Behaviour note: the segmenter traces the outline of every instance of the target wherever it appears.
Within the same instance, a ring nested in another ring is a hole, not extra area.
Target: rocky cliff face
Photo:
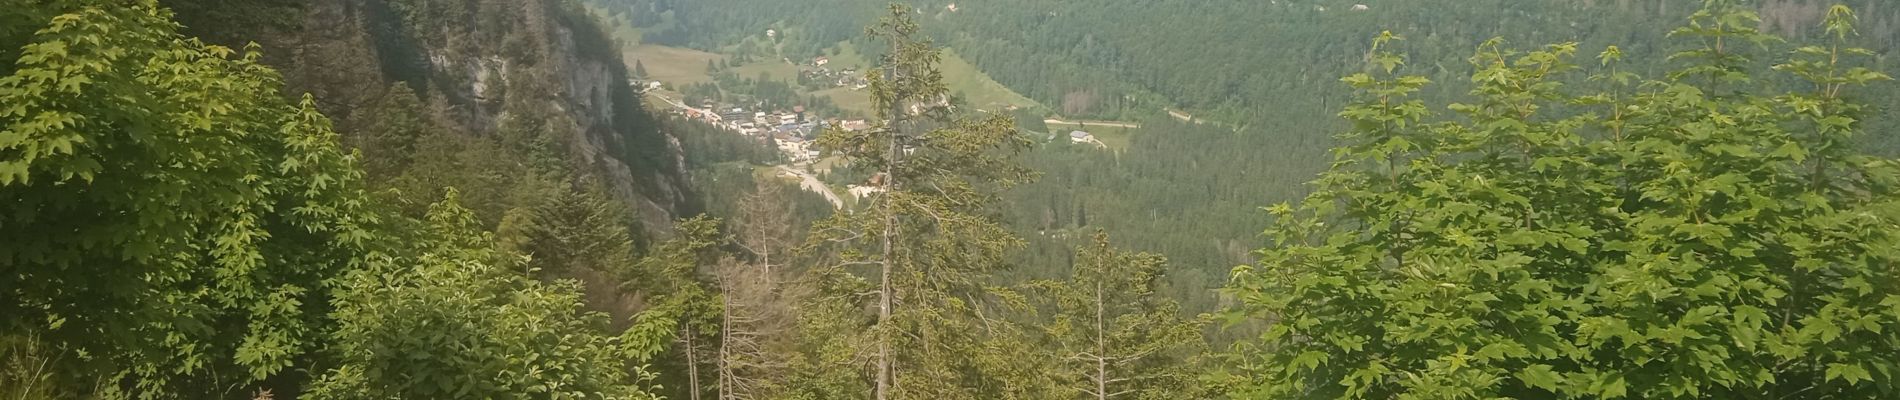
[[[615,195],[631,204],[650,231],[664,229],[685,204],[678,143],[661,133],[627,79],[626,70],[611,39],[572,0],[258,0],[242,2],[244,9],[228,9],[208,2],[174,1],[182,22],[209,40],[231,43],[253,39],[263,44],[267,62],[280,70],[291,92],[310,92],[346,136],[374,122],[367,111],[397,85],[407,85],[429,101],[427,115],[438,125],[462,134],[492,137],[514,135],[543,140],[564,152],[573,170],[603,184]],[[283,14],[300,15],[299,23],[251,26],[240,20],[265,16],[282,19]]]

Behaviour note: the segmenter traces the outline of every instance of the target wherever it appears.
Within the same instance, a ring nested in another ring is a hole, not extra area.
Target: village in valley
[[[831,127],[849,131],[868,129],[869,123],[858,113],[845,113],[832,106],[829,113],[803,104],[783,104],[742,96],[741,102],[727,102],[704,96],[698,98],[676,95],[667,81],[634,79],[631,83],[645,93],[670,105],[669,114],[715,126],[734,133],[755,138],[778,149],[786,161],[799,166],[809,165],[819,157],[817,149],[811,147],[811,142],[822,132]],[[796,87],[812,92],[831,91],[861,92],[869,87],[869,81],[857,67],[835,67],[830,57],[820,56],[797,63]],[[1105,144],[1086,130],[1051,130],[1047,139],[1106,148]],[[1019,106],[1002,104],[1002,111],[1016,111]]]
[[[810,143],[822,132],[832,127],[847,131],[867,130],[870,125],[862,116],[829,115],[802,104],[789,105],[757,100],[740,103],[729,103],[708,98],[682,99],[669,96],[666,83],[656,80],[636,80],[632,83],[644,92],[672,106],[666,113],[718,127],[737,134],[755,138],[778,149],[784,159],[797,166],[806,166],[816,161],[820,154]],[[863,91],[868,88],[869,83],[860,70],[852,67],[833,69],[829,57],[821,56],[798,63],[797,84],[806,89]],[[1046,139],[1052,141],[1059,140],[1106,149],[1107,145],[1087,130],[1052,130]],[[1019,108],[1014,105],[1003,105],[1002,111],[1014,111]],[[1075,124],[1050,118],[1051,123]],[[1086,127],[1087,123],[1080,123],[1077,128]]]
[[[773,29],[746,43],[716,52],[633,42],[624,51],[628,65],[635,70],[630,85],[673,117],[693,121],[754,140],[777,151],[781,163],[768,167],[772,174],[800,181],[804,189],[824,195],[840,208],[844,198],[860,198],[882,190],[875,182],[831,182],[839,187],[831,187],[818,177],[828,175],[837,163],[826,159],[812,143],[827,130],[858,131],[872,127],[866,116],[873,115],[867,76],[869,60],[847,41],[808,58],[794,59],[784,56],[775,45],[783,33]],[[945,51],[943,72],[960,105],[968,104],[968,110],[1014,114],[1020,122],[1033,121],[1033,127],[1024,124],[1024,132],[1043,141],[1109,151],[1122,149],[1135,125],[1110,121],[1064,121],[1043,115],[1049,108],[1006,88],[951,51]]]
[[[777,149],[786,161],[801,167],[811,164],[819,157],[819,151],[810,144],[821,132],[833,127],[849,131],[868,129],[869,123],[861,116],[849,116],[833,107],[825,107],[829,112],[802,104],[778,104],[786,101],[770,101],[744,96],[732,96],[736,101],[724,101],[711,96],[680,96],[673,94],[668,83],[657,80],[636,80],[632,83],[646,94],[670,105],[666,113],[687,119],[701,122],[738,134],[754,138]],[[802,90],[836,89],[858,91],[868,88],[869,83],[856,68],[833,69],[829,58],[821,56],[798,64],[797,82]]]
[[[848,194],[853,198],[861,198],[883,190],[872,183],[848,185],[837,191],[829,187],[816,176],[829,171],[830,165],[820,162],[821,153],[812,142],[826,130],[860,131],[871,127],[860,110],[844,111],[819,96],[759,96],[752,93],[721,93],[717,95],[689,94],[696,88],[693,84],[679,86],[657,79],[634,79],[630,83],[650,99],[664,104],[668,115],[701,123],[752,139],[777,150],[782,163],[771,168],[774,174],[799,181],[803,189],[824,195],[836,208],[844,205],[841,194]],[[858,92],[868,89],[869,83],[857,67],[835,68],[828,56],[795,63],[782,59],[778,61],[797,66],[796,88],[801,94],[827,90]],[[702,82],[697,87],[702,94],[710,84]],[[730,80],[728,76],[717,78]]]

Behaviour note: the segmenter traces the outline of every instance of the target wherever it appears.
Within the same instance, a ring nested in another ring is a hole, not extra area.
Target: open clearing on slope
[[[964,96],[966,101],[976,108],[995,111],[1011,105],[1022,108],[1044,109],[1040,103],[1019,94],[998,82],[960,56],[954,50],[944,49],[940,67],[947,88],[954,94]],[[829,56],[829,66],[834,69],[856,68],[864,71],[871,63],[851,42],[839,42],[834,55]],[[830,97],[843,109],[869,111],[846,105],[861,99],[868,106],[868,95],[847,90],[828,89],[813,94]]]
[[[769,80],[788,83],[795,83],[800,70],[799,66],[778,60],[771,60],[767,61],[756,61],[731,69],[739,78],[746,79],[758,78],[763,74],[767,76]]]
[[[861,52],[857,49],[855,44],[847,41],[838,43],[836,55],[830,56],[830,63],[833,69],[843,69],[854,68],[862,70],[871,66],[870,60]]]
[[[811,92],[812,95],[827,98],[841,109],[848,111],[860,113],[867,116],[873,115],[872,102],[867,90],[854,90],[848,87],[839,87]]]
[[[711,81],[711,77],[705,72],[708,61],[717,62],[725,58],[721,55],[691,49],[644,44],[627,48],[623,53],[627,66],[631,69],[637,62],[647,70],[650,78],[663,82],[670,87],[676,88],[684,85]]]
[[[1019,94],[999,83],[970,63],[958,56],[954,50],[944,49],[940,66],[946,85],[954,95],[961,95],[974,107],[987,110],[999,110],[1007,106],[1014,106],[1024,108],[1040,109],[1044,108],[1040,103]]]
[[[724,55],[692,49],[648,44],[627,47],[623,54],[630,68],[637,63],[645,66],[650,78],[664,82],[671,89],[677,90],[684,85],[711,82],[713,78],[705,71],[708,60],[715,63],[729,59]],[[951,50],[945,49],[940,66],[947,87],[952,94],[962,96],[970,105],[979,109],[997,111],[1010,106],[1034,109],[1047,109],[1039,103],[1019,94],[999,83]],[[763,75],[775,81],[790,83],[796,80],[800,67],[779,60],[753,62],[734,68],[732,72],[743,78],[757,78]],[[831,88],[810,92],[809,94],[828,98],[843,109],[871,115],[871,102],[867,92],[848,88]],[[854,47],[847,42],[840,44],[830,66],[835,69],[858,68],[862,71],[871,62]]]

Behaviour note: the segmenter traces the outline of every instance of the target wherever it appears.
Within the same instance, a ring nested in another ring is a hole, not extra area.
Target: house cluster
[[[831,69],[829,57],[817,57],[801,68],[799,80],[811,86],[848,87],[854,90],[862,90],[869,86],[868,80],[855,68],[837,70]]]
[[[664,88],[664,84],[658,80],[629,79],[629,84],[637,91],[643,93],[647,91],[659,90]]]
[[[797,106],[789,110],[778,110],[770,112],[750,110],[740,107],[707,103],[698,108],[683,110],[684,117],[703,121],[736,133],[764,141],[769,139],[788,160],[795,162],[807,162],[816,159],[819,152],[811,146],[811,141],[829,126],[835,125],[846,130],[857,130],[868,129],[868,124],[862,120],[822,120],[809,114],[803,106]]]

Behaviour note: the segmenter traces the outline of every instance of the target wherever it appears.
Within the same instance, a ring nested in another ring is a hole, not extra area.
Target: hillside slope
[[[573,0],[315,0],[303,2],[272,0],[212,2],[169,0],[187,34],[236,46],[253,41],[261,45],[265,63],[282,72],[288,97],[310,93],[349,146],[361,152],[369,186],[408,216],[419,218],[452,188],[487,230],[495,231],[504,246],[530,256],[538,278],[582,281],[590,309],[611,313],[614,329],[623,328],[644,305],[639,295],[621,290],[629,257],[672,233],[673,221],[705,209],[688,184],[680,140],[665,131],[630,84],[615,43],[581,7]],[[595,235],[600,232],[625,232],[626,238]],[[279,21],[253,25],[244,21]]]
[[[445,1],[319,0],[299,3],[264,0],[229,4],[171,0],[188,32],[233,45],[254,39],[266,49],[265,62],[282,71],[290,93],[310,92],[352,144],[379,129],[388,118],[373,111],[390,102],[400,86],[414,91],[424,107],[419,114],[438,130],[476,138],[492,138],[524,147],[541,147],[578,175],[604,184],[614,196],[632,204],[646,227],[663,230],[672,218],[691,207],[680,182],[679,150],[649,115],[636,92],[628,85],[626,68],[615,55],[614,44],[577,5],[565,0],[451,2]],[[242,23],[260,15],[301,15],[290,22],[261,25]],[[486,207],[483,218],[493,223],[506,208]],[[493,182],[505,185],[518,177],[500,177]]]

